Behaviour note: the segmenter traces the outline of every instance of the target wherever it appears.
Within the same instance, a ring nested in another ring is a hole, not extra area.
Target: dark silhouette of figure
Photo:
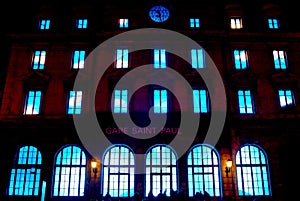
[[[151,188],[148,194],[148,201],[154,201],[155,198],[153,194],[152,190]]]
[[[137,192],[135,192],[133,197],[135,201],[142,201],[142,199],[139,193]]]
[[[205,190],[204,193],[204,200],[207,201],[211,201],[211,196],[209,194],[209,192],[208,194]]]
[[[104,198],[104,201],[111,201],[111,195],[107,192]]]
[[[204,201],[204,196],[201,191],[199,192],[197,192],[194,197],[195,197],[195,201]]]

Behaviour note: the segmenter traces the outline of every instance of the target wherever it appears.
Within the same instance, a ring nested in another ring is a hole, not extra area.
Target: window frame
[[[287,70],[288,68],[288,61],[287,54],[285,50],[278,50],[274,49],[272,52],[273,58],[274,69],[277,70]]]
[[[272,30],[276,30],[280,29],[280,22],[279,18],[275,17],[268,17],[267,20],[268,29]]]
[[[167,68],[167,53],[166,49],[162,48],[156,48],[154,49],[153,50],[153,65],[155,69],[163,69]]]
[[[40,89],[31,89],[26,91],[25,96],[23,110],[23,115],[28,116],[40,115],[41,113],[41,108],[43,95],[43,91]],[[34,112],[34,111],[36,107],[38,107],[38,111],[36,112]],[[29,105],[29,102],[34,102],[32,106]],[[32,110],[29,114],[27,111],[29,109]],[[41,93],[40,94],[37,98],[37,92]],[[38,101],[37,105],[35,105],[36,103],[36,101]],[[32,93],[34,93],[33,95],[29,95]],[[30,98],[31,100],[33,96],[33,100],[31,101]],[[28,107],[33,107],[31,109]]]
[[[47,51],[45,50],[34,50],[33,52],[31,64],[31,70],[43,70],[45,69],[45,65],[46,61]]]
[[[127,48],[117,48],[115,52],[115,68],[120,69],[128,69],[129,67],[129,62],[130,56],[129,49]]]
[[[237,16],[235,17],[230,17],[230,29],[235,30],[243,29],[243,22],[242,17]]]
[[[77,50],[73,50],[72,54],[71,69],[75,70],[84,69],[85,61],[85,60],[87,56],[87,51],[82,49],[75,49]],[[84,54],[83,56],[81,55]],[[76,56],[77,55],[79,56]],[[85,58],[82,58],[83,57]]]
[[[190,18],[190,28],[200,28],[200,19],[198,18]]]
[[[86,18],[79,18],[77,19],[76,20],[76,29],[87,29],[88,25],[88,19]]]
[[[254,95],[252,90],[250,89],[238,89],[237,91],[237,95],[238,111],[240,115],[254,115],[255,113]],[[250,103],[247,101],[250,101],[251,105],[251,107],[249,108],[247,103]],[[250,100],[248,100],[246,99],[250,97]],[[242,95],[240,95],[240,92],[242,92]],[[249,94],[245,94],[248,92],[249,92]],[[244,110],[244,112],[240,111],[243,110]],[[243,100],[241,100],[242,98]],[[240,102],[242,101],[242,103]],[[251,111],[248,111],[249,110]]]
[[[119,28],[121,29],[125,29],[129,28],[129,19],[127,18],[119,18],[118,20]]]
[[[70,90],[69,92],[68,90],[66,105],[66,111],[67,115],[77,115],[81,114],[82,110],[83,96],[83,91],[79,90]],[[71,102],[70,98],[74,98],[74,101]],[[70,103],[72,103],[73,104],[72,109]],[[73,92],[75,96],[74,97],[71,93]],[[80,104],[81,105],[76,104],[79,103],[78,101],[80,101]],[[80,93],[81,91],[81,94],[77,94]],[[78,100],[79,97],[80,100]],[[69,112],[72,111],[74,112]]]
[[[210,113],[211,109],[210,106],[210,102],[209,93],[207,89],[203,88],[193,88],[193,112],[196,114],[206,114]],[[202,99],[201,92],[205,91],[205,105],[207,106],[203,107],[207,110],[205,111],[203,111],[202,108]],[[198,96],[196,97],[197,94],[195,94],[196,90],[198,92]],[[195,109],[199,107],[199,111]],[[197,101],[196,103],[196,99],[197,97]]]
[[[282,109],[291,107],[295,107],[296,105],[295,92],[291,89],[278,89],[277,93],[279,106]],[[291,104],[288,104],[288,100],[287,96],[291,96],[290,99],[292,100]],[[284,98],[284,101],[285,105],[283,105],[281,100],[283,100],[280,98]],[[282,95],[280,95],[281,90],[284,94]],[[287,95],[288,90],[290,93],[290,95]]]
[[[248,51],[244,49],[234,49],[233,51],[234,67],[235,70],[242,70],[249,69],[249,58]]]
[[[38,24],[38,29],[41,30],[49,30],[50,28],[51,23],[51,19],[47,18],[43,19],[39,19]]]

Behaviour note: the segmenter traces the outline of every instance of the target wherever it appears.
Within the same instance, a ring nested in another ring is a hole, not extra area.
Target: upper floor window
[[[53,183],[52,196],[84,196],[84,191],[86,180],[85,182],[86,170],[86,156],[83,150],[76,146],[68,146],[60,150],[55,159],[54,168],[54,174]]]
[[[283,108],[288,106],[292,106],[295,105],[295,101],[293,92],[290,90],[278,90],[279,102],[281,107]]]
[[[116,90],[114,91],[113,108],[113,112],[116,113],[127,113],[128,107],[128,90]]]
[[[190,27],[193,28],[199,28],[200,26],[200,19],[196,18],[190,18]]]
[[[127,19],[119,19],[119,28],[128,28],[129,22],[129,20]]]
[[[82,104],[81,106],[82,102],[82,91],[71,91],[69,92],[68,101],[68,106],[67,113],[70,114],[80,114],[81,112]]]
[[[85,51],[81,50],[78,50],[74,51],[73,55],[72,68],[75,69],[83,69],[84,67],[85,55]]]
[[[166,68],[166,50],[164,49],[154,49],[154,68]]]
[[[40,110],[41,98],[42,94],[41,91],[29,91],[26,96],[24,108],[24,110],[23,114],[29,115],[38,114],[39,114]]]
[[[285,52],[281,50],[277,51],[279,50],[273,50],[273,56],[275,69],[286,69],[287,67],[287,57]]]
[[[81,29],[86,29],[87,27],[87,19],[77,19],[76,22],[76,28]]]
[[[273,18],[268,18],[267,21],[268,21],[268,25],[269,29],[279,29],[280,25],[279,23],[279,19]]]
[[[235,69],[244,69],[248,68],[248,58],[247,51],[245,50],[234,50],[234,57]]]
[[[240,114],[253,114],[254,112],[253,100],[252,95],[250,90],[238,90],[238,96],[239,110]]]
[[[116,68],[128,68],[128,60],[129,58],[128,53],[128,49],[117,49],[116,52]]]
[[[41,19],[43,20],[39,20],[39,29],[44,30],[51,28],[50,27],[50,20],[48,19]]]
[[[44,69],[45,64],[46,52],[47,51],[42,50],[38,50],[34,52],[32,64],[32,69],[36,70],[37,69]]]
[[[154,92],[154,113],[167,113],[167,106],[168,108],[167,99],[167,90],[165,89],[155,89]]]
[[[205,67],[205,63],[204,50],[202,49],[192,49],[191,52],[191,58],[192,64],[192,68],[203,68]]]
[[[9,196],[38,196],[39,194],[41,171],[42,157],[40,151],[36,148],[32,146],[24,146],[19,149],[14,158],[13,168],[11,170],[9,186],[8,193]]]
[[[208,103],[207,90],[201,89],[203,90],[193,90],[193,95],[194,111],[196,113],[207,113],[208,111]]]
[[[237,151],[236,156],[236,168],[237,178],[238,196],[267,196],[271,195],[271,191],[269,173],[269,166],[267,156],[264,151],[259,147],[255,145],[247,145],[249,144],[243,146]]]
[[[243,18],[231,18],[230,21],[230,28],[233,29],[239,29],[243,28],[242,19]]]

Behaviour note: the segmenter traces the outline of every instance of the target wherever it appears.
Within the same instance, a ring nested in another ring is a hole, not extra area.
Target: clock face
[[[170,13],[168,9],[166,7],[162,6],[155,6],[151,8],[149,12],[149,15],[152,20],[156,22],[162,22],[166,21],[169,17]]]

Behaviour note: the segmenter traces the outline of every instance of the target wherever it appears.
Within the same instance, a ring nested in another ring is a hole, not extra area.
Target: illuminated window
[[[84,196],[84,191],[86,180],[85,182],[86,174],[86,156],[83,150],[76,146],[68,146],[60,150],[57,155],[55,159],[54,173],[53,188],[53,196]]]
[[[242,21],[242,19],[240,18],[231,18],[230,21],[230,25],[231,29],[239,29],[243,28]]]
[[[193,28],[199,28],[200,26],[200,20],[197,18],[191,18],[190,21],[190,27]]]
[[[68,108],[67,113],[70,114],[80,114],[81,112],[82,104],[81,106],[82,102],[82,91],[71,91],[69,92],[68,103]]]
[[[45,51],[38,50],[34,52],[32,65],[32,69],[37,70],[37,69],[41,70],[44,69],[45,64],[46,52],[47,51]]]
[[[166,53],[165,49],[154,49],[154,68],[166,68]]]
[[[192,64],[192,68],[204,68],[205,66],[204,51],[201,49],[192,49],[191,52],[191,58]]]
[[[275,69],[286,69],[287,67],[287,57],[285,52],[281,50],[279,50],[281,51],[273,50],[273,57],[274,61]]]
[[[119,19],[119,28],[128,28],[129,22],[129,20],[127,19]]]
[[[15,155],[15,159],[12,170],[11,170],[9,187],[8,191],[8,195],[13,196],[38,196],[39,194],[40,181],[41,175],[41,171],[42,157],[40,151],[36,148],[32,146],[24,146],[19,149],[17,154]]]
[[[39,23],[39,29],[44,30],[48,30],[50,27],[50,20],[48,19],[42,19],[44,20],[40,20]]]
[[[128,68],[128,49],[117,49],[116,52],[116,68]]]
[[[28,115],[32,115],[39,114],[40,111],[41,97],[42,94],[41,91],[29,91],[26,96],[25,104],[24,109],[24,110],[23,114]]]
[[[128,90],[115,90],[114,93],[113,108],[113,112],[116,113],[127,113],[128,105]]]
[[[161,190],[163,194],[166,190],[166,195],[170,197],[171,190],[177,191],[177,158],[173,150],[166,146],[162,145],[158,145],[150,149],[146,154],[146,189],[145,193],[147,196],[151,189],[154,196],[157,196]]]
[[[154,113],[166,113],[167,111],[167,90],[163,89],[157,89],[155,90],[154,91]]]
[[[188,155],[187,161],[188,175],[188,193],[191,198],[198,192],[204,193],[204,191],[208,192],[210,196],[221,196],[221,182],[220,165],[218,156],[216,150],[207,145],[198,145],[191,149]]]
[[[290,90],[278,90],[279,99],[280,105],[282,108],[289,106],[291,106],[295,105],[294,95],[292,91]]]
[[[108,150],[104,155],[103,172],[103,195],[109,194],[112,197],[132,197],[134,194],[134,156],[132,151],[128,148],[124,146],[116,145]]]
[[[244,145],[237,151],[236,156],[236,168],[237,178],[238,196],[267,196],[271,195],[271,191],[269,175],[269,166],[265,152],[259,147],[255,145]]]
[[[73,55],[72,68],[75,69],[83,69],[84,67],[85,55],[85,51],[81,50],[78,50],[74,51]]]
[[[244,50],[234,50],[234,55],[235,69],[244,69],[248,68],[248,59],[247,52]]]
[[[269,18],[267,19],[268,21],[268,27],[271,29],[279,29],[280,24],[279,23],[279,19],[273,18]]]
[[[254,109],[253,104],[252,95],[250,90],[238,90],[238,94],[239,110],[240,114],[252,114],[254,113]]]
[[[193,95],[194,111],[196,113],[207,113],[208,111],[208,103],[207,90],[203,90],[205,89],[201,90],[193,90]]]
[[[76,22],[76,27],[79,29],[86,29],[87,27],[87,19],[77,19]]]

